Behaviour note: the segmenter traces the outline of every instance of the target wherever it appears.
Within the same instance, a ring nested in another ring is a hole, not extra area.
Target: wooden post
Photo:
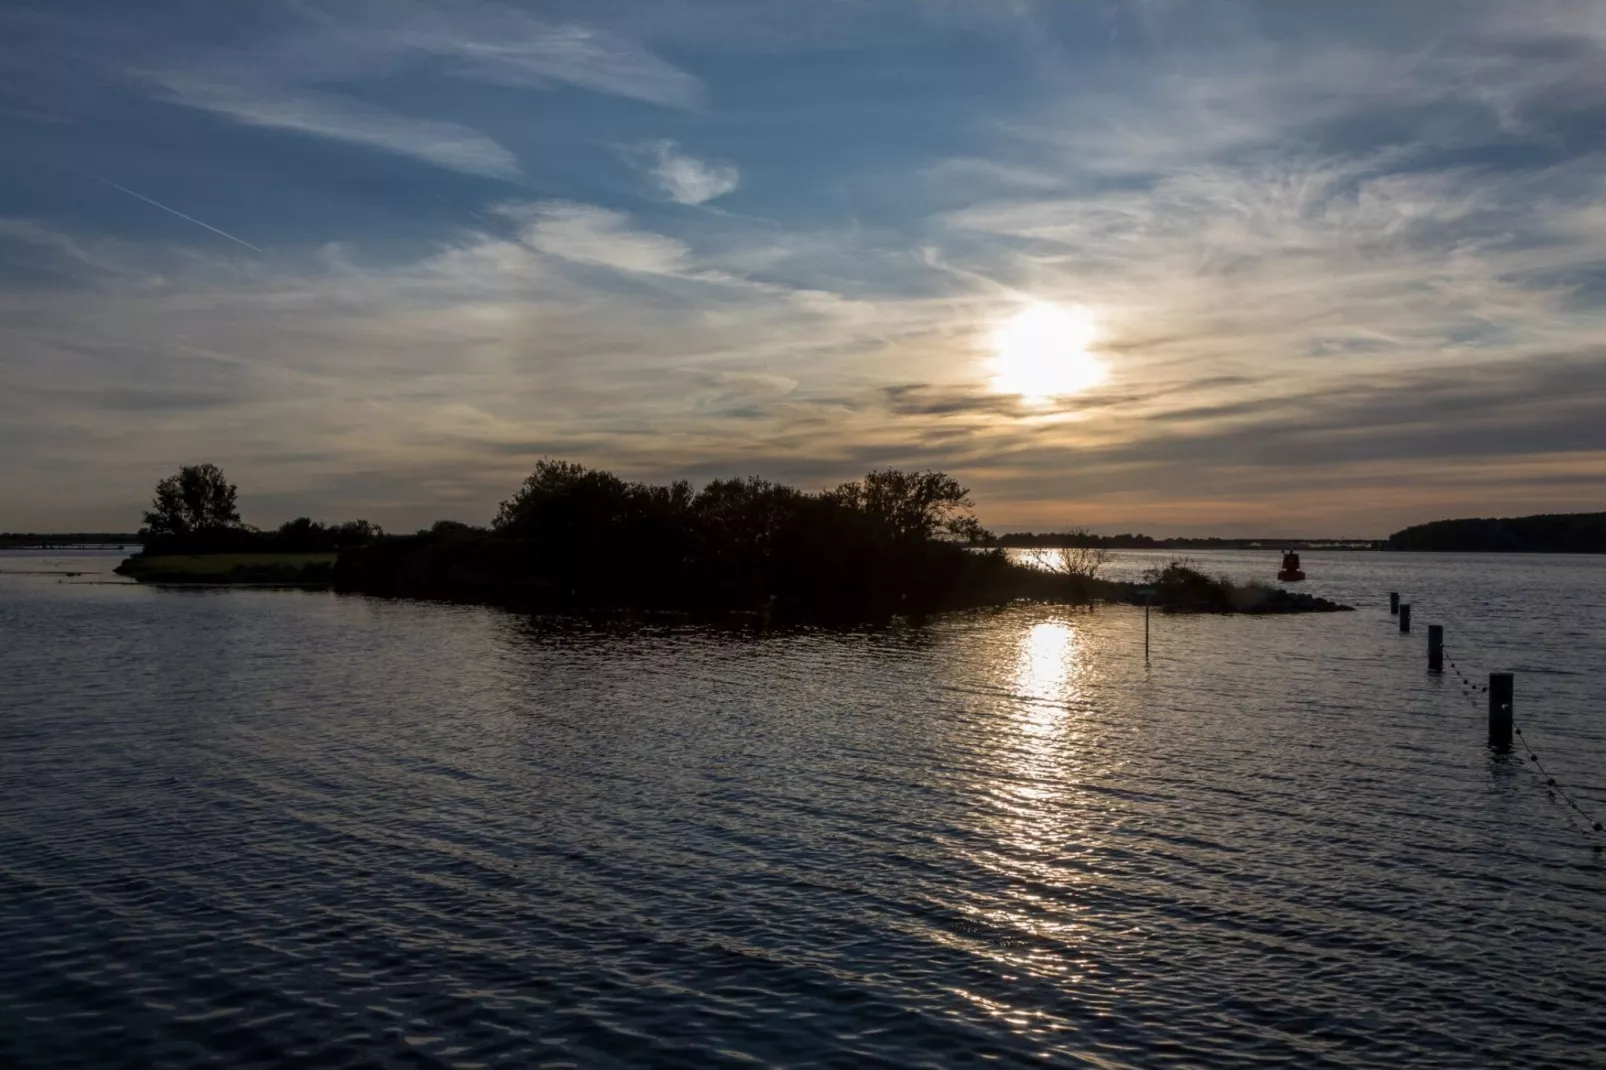
[[[1405,634],[1410,633],[1411,605],[1407,603],[1401,603],[1398,610],[1399,622],[1399,629],[1400,633]]]
[[[1390,615],[1396,615],[1399,613],[1400,603],[1400,596],[1398,592],[1390,592],[1389,598],[1390,602]]]
[[[1443,673],[1443,657],[1444,625],[1430,624],[1428,628],[1428,672],[1433,673]]]
[[[1506,751],[1512,747],[1513,727],[1513,702],[1514,696],[1513,673],[1490,673],[1488,681],[1489,745],[1497,750]]]
[[[1153,596],[1157,588],[1150,586],[1138,588],[1136,593],[1142,594],[1145,600],[1144,605],[1145,611],[1144,616],[1145,664],[1148,665],[1150,656],[1150,612]]]

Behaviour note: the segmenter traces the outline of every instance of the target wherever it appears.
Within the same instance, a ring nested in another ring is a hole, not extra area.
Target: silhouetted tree
[[[380,526],[362,519],[349,521],[327,526],[327,536],[331,544],[337,549],[351,546],[362,545],[381,537],[384,533]]]
[[[886,469],[871,471],[863,480],[843,484],[825,496],[845,506],[862,512],[886,525],[895,539],[923,541],[942,535],[956,536],[972,542],[983,541],[987,534],[970,512],[973,505],[968,489],[946,473],[931,471],[916,473]]]
[[[306,517],[300,517],[280,525],[274,536],[279,550],[289,552],[313,552],[323,549],[329,542],[329,532],[327,527]]]
[[[1043,555],[1039,559],[1041,564],[1050,571],[1074,580],[1094,580],[1113,555],[1109,549],[1090,543],[1091,535],[1085,528],[1078,528],[1066,533],[1067,541],[1071,544]]]
[[[145,512],[144,521],[150,534],[158,536],[185,536],[211,530],[237,528],[241,524],[236,505],[237,487],[228,482],[220,468],[210,462],[185,467],[158,483],[152,509]]]
[[[272,536],[265,537],[263,549],[281,552],[309,553],[334,551],[347,547],[362,545],[380,537],[383,533],[378,526],[361,519],[335,524],[317,522],[305,517],[299,517],[280,526]]]
[[[589,469],[574,462],[543,459],[510,500],[501,503],[492,527],[497,533],[517,537],[533,537],[562,542],[575,542],[611,525],[623,513],[628,484],[610,472]]]

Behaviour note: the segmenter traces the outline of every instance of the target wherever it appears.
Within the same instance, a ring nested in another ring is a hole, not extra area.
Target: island
[[[944,472],[883,469],[825,491],[807,492],[756,477],[716,480],[695,491],[687,481],[651,486],[567,461],[544,460],[484,527],[444,520],[411,535],[388,535],[363,520],[327,526],[302,517],[266,533],[239,524],[234,488],[214,466],[193,466],[162,482],[147,520],[144,552],[118,566],[121,573],[149,583],[286,583],[377,596],[463,602],[550,613],[636,612],[748,617],[772,624],[883,625],[895,618],[917,621],[939,612],[1028,601],[1064,604],[1149,603],[1166,612],[1259,614],[1338,611],[1349,607],[1268,584],[1235,584],[1173,561],[1152,569],[1142,583],[1114,581],[1099,575],[1109,556],[1102,549],[1068,549],[1027,562],[1013,559],[976,518],[969,490]]]

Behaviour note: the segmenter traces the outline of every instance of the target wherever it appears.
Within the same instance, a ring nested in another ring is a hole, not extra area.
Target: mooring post
[[[1490,673],[1488,681],[1489,741],[1491,747],[1503,751],[1510,750],[1512,743],[1514,717],[1513,713],[1514,683],[1513,673]]]
[[[1398,592],[1390,592],[1389,598],[1390,602],[1390,615],[1397,615],[1400,607],[1400,596]]]
[[[1144,597],[1144,643],[1145,665],[1149,665],[1150,655],[1150,613],[1153,595],[1157,592],[1154,586],[1138,587],[1137,592]]]
[[[1399,629],[1400,633],[1405,634],[1410,632],[1411,605],[1407,603],[1401,603],[1398,610],[1399,624]]]
[[[1444,625],[1430,624],[1428,628],[1428,672],[1433,673],[1443,673],[1443,657]]]

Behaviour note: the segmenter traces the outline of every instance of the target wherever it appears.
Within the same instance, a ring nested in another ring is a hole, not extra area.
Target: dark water
[[[1553,771],[1599,814],[1606,807],[1606,559],[1304,554],[1311,591],[1365,604],[1356,614],[1275,619],[1155,617],[1153,664],[1144,667],[1142,611],[1017,608],[872,635],[747,635],[702,628],[560,626],[493,611],[277,591],[160,591],[17,570],[106,570],[116,557],[0,556],[0,830],[0,1066],[1010,1066],[1606,1066],[1606,863],[1520,760],[1488,754],[1482,711],[1424,668],[1425,624],[1446,622],[1452,656],[1472,674],[1517,669],[1517,717]],[[1401,638],[1385,610],[1390,587],[1416,604],[1417,635]],[[1275,555],[1194,555],[1238,575],[1275,568]]]

